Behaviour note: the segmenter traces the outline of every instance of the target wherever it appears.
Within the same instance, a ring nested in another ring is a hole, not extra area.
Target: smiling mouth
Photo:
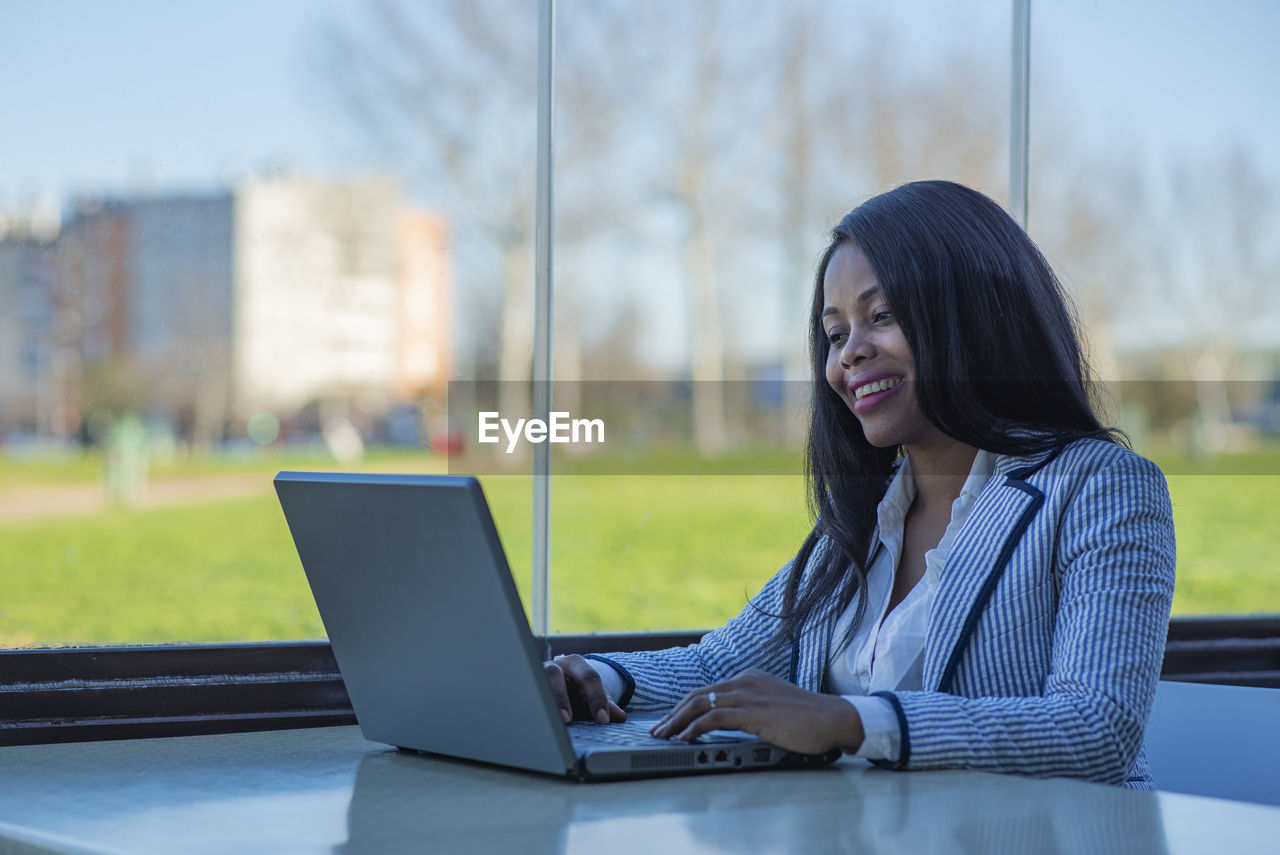
[[[860,400],[870,395],[880,392],[886,391],[895,387],[902,382],[902,377],[881,380],[863,385],[853,390],[855,400]]]

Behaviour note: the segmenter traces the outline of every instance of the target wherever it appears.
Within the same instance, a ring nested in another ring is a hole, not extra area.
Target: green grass
[[[58,519],[0,529],[0,576],[9,582],[0,613],[0,645],[221,641],[323,637],[323,631],[279,506],[270,496],[146,511],[117,510],[88,517]],[[558,479],[554,505],[552,622],[556,632],[701,627],[730,617],[791,551],[803,532],[803,508],[767,480],[736,476],[704,477],[603,478]],[[486,477],[484,485],[521,593],[528,602],[531,561],[531,483],[528,477]],[[728,546],[709,551],[710,540],[698,532],[738,530]],[[794,513],[789,528],[778,523],[789,508]],[[672,589],[672,579],[682,579],[678,592]]]
[[[1170,475],[1169,479],[1178,545],[1178,572],[1173,610],[1175,614],[1280,613],[1280,499],[1280,475]]]
[[[37,486],[58,486],[71,484],[92,483],[102,477],[102,468],[100,456],[89,452],[78,452],[53,458],[22,459],[0,455],[0,490],[18,489]]]
[[[4,556],[0,560],[0,573],[9,583],[0,618],[0,639],[8,645],[38,643],[58,644],[236,640],[258,638],[319,637],[323,633],[278,506],[269,497],[142,512],[114,511],[85,518],[49,521],[3,530]]]
[[[204,465],[206,474],[261,472],[265,483],[261,496],[150,510],[117,510],[93,515],[0,525],[0,575],[6,590],[0,601],[0,646],[319,638],[323,631],[268,476],[281,467],[332,468],[330,463],[270,459]],[[557,475],[552,508],[552,627],[557,633],[710,627],[726,620],[793,553],[807,527],[802,483],[798,475]],[[1280,506],[1280,475],[1170,475],[1179,545],[1175,614],[1280,612],[1280,576],[1274,566],[1280,553],[1276,508]],[[522,594],[528,599],[531,545],[531,486],[529,477],[495,476],[482,479]],[[422,471],[432,468],[419,454],[364,462],[370,468]],[[67,484],[85,463],[50,466],[44,477],[23,483]],[[1249,471],[1280,472],[1278,457],[1251,460]],[[23,488],[4,480],[5,491]]]
[[[707,628],[732,617],[773,573],[792,556],[808,529],[802,481],[798,476],[699,476],[559,477],[554,481],[552,556],[552,620],[557,631],[574,632]]]

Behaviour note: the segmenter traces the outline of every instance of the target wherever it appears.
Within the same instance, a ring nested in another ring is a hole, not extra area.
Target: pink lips
[[[860,399],[855,398],[853,402],[853,410],[856,415],[861,415],[873,409],[899,391],[905,384],[905,380],[888,389],[867,395]],[[884,372],[867,372],[856,377],[848,385],[849,394],[853,395],[856,389],[869,383],[900,376],[895,374]]]

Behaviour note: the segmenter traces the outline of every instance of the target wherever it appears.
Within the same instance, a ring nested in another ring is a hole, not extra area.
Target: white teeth
[[[856,399],[860,399],[870,394],[877,392],[886,390],[895,386],[900,383],[902,378],[891,378],[870,383],[857,388],[854,393]]]

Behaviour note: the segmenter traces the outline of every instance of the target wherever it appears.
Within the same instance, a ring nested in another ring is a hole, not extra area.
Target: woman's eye
[[[872,314],[872,323],[884,323],[892,320],[893,316],[889,310],[878,310]]]
[[[839,330],[831,330],[826,334],[831,345],[838,346],[848,337],[846,332]]]

